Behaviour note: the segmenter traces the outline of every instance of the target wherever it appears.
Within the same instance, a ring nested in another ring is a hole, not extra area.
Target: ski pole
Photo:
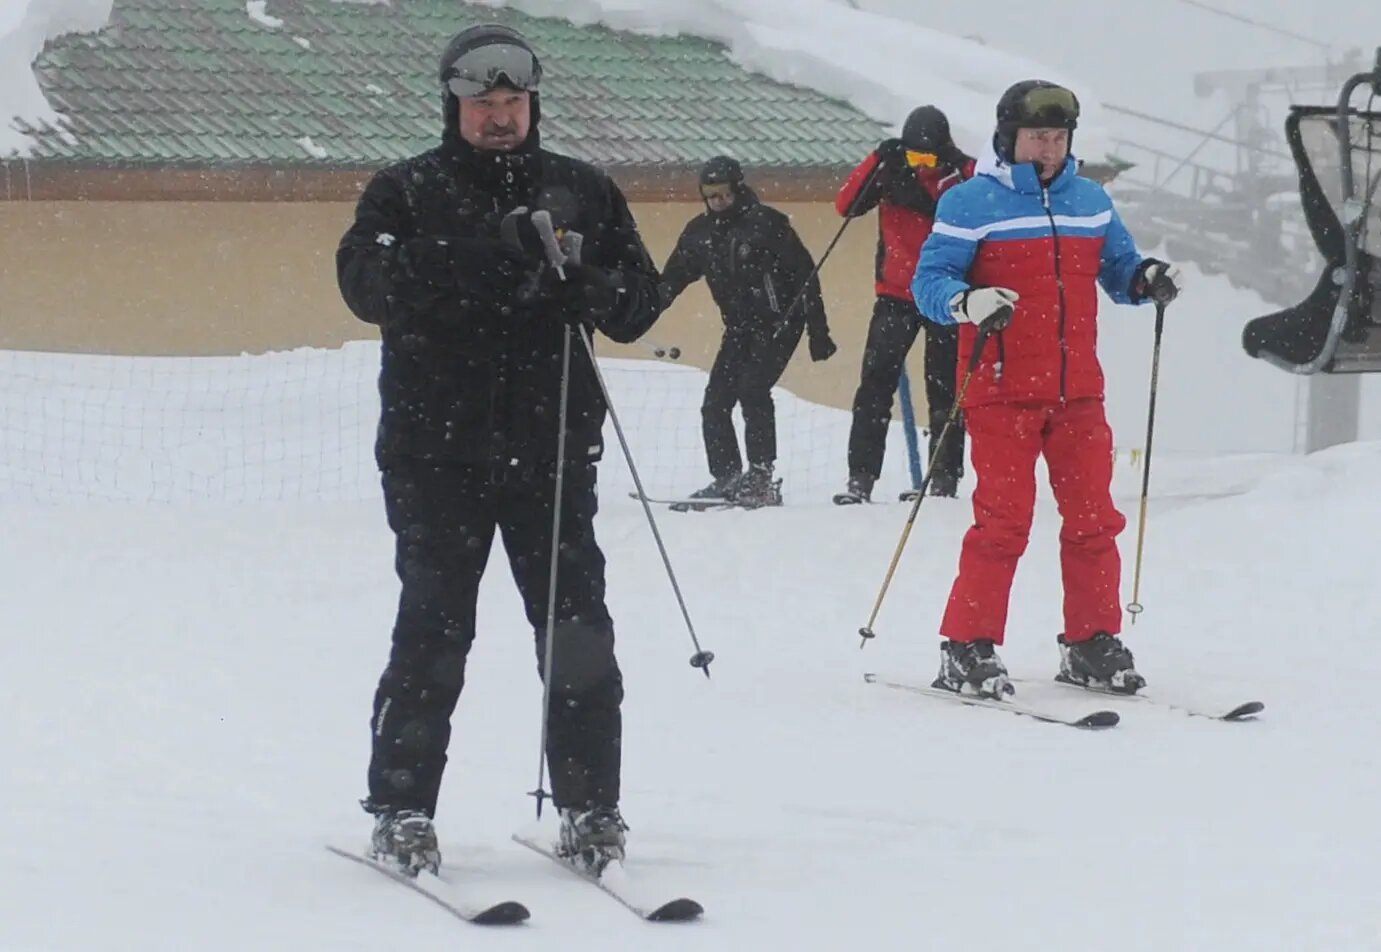
[[[949,432],[958,418],[966,391],[979,363],[984,346],[991,333],[1005,328],[1010,321],[1013,309],[1008,305],[979,325],[978,336],[968,362],[955,399],[936,440],[922,481],[867,622],[859,631],[861,649],[876,636],[872,629],[905,547],[932,479],[939,453]]]
[[[596,359],[592,341],[585,327],[578,328],[593,368],[614,428],[638,495],[695,651],[689,662],[692,667],[700,668],[706,677],[710,677],[709,665],[715,657],[713,652],[702,649],[677,578],[651,509],[642,481],[601,370]]]
[[[1157,299],[1155,303],[1156,311],[1146,439],[1144,452],[1143,475],[1139,506],[1139,515],[1132,601],[1126,606],[1132,625],[1136,622],[1138,616],[1144,609],[1139,600],[1139,592],[1147,514],[1153,436],[1158,386],[1158,377],[1165,312],[1168,301]]]
[[[810,274],[801,285],[791,303],[780,319],[781,323],[787,321],[824,265],[850,223],[858,216],[852,214],[859,198],[865,194],[874,182],[885,163],[880,160],[870,172],[847,209],[844,220]]]
[[[602,371],[599,366],[590,334],[585,326],[579,324],[576,329],[584,346],[641,502],[695,651],[689,661],[691,666],[702,670],[706,677],[710,677],[709,666],[714,659],[714,652],[702,649],[696,633],[677,578],[650,507],[644,487]],[[576,234],[569,235],[571,251],[568,255],[561,247],[555,236],[550,217],[539,212],[532,215],[533,223],[540,234],[549,259],[565,280],[564,264],[580,265],[581,242]],[[567,344],[571,325],[567,325]],[[563,422],[562,437],[565,431]]]
[[[558,419],[557,449],[547,611],[543,665],[543,687],[537,787],[529,794],[536,798],[536,816],[541,819],[543,802],[551,796],[544,787],[553,664],[556,608],[566,445],[571,345],[571,333],[568,325],[564,327]]]

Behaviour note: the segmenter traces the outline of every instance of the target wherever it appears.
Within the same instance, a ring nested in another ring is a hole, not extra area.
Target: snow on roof
[[[98,31],[108,22],[114,0],[8,0],[0,5],[0,157],[27,154],[32,141],[15,127],[14,119],[21,118],[31,125],[60,123],[61,118],[44,98],[33,72],[32,64],[47,41],[68,33]]]
[[[579,24],[600,23],[614,29],[662,35],[689,34],[723,43],[736,64],[783,82],[811,88],[847,102],[878,121],[898,129],[911,109],[930,102],[947,112],[957,144],[973,153],[991,135],[994,107],[1001,93],[1014,82],[1039,76],[1077,89],[1081,102],[1080,155],[1100,159],[1111,149],[1092,84],[1033,59],[986,46],[979,41],[935,30],[893,16],[856,9],[832,0],[569,0],[486,0],[482,6],[514,8],[530,15],[557,17]]]

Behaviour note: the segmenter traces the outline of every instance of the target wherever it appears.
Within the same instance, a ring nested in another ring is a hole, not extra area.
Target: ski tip
[[[703,915],[704,910],[700,903],[694,900],[686,898],[678,898],[665,903],[644,916],[648,922],[683,922],[696,919]]]
[[[1235,721],[1254,717],[1264,711],[1266,705],[1259,701],[1250,701],[1241,704],[1221,716],[1221,720]]]
[[[475,915],[471,920],[474,924],[485,925],[516,925],[529,919],[530,913],[526,906],[519,902],[513,901],[504,901],[488,908]]]
[[[1116,726],[1120,723],[1120,716],[1116,711],[1103,710],[1091,713],[1080,718],[1073,722],[1074,726],[1085,729],[1104,729]]]

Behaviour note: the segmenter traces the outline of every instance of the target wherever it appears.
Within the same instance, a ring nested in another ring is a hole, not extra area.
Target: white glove
[[[1019,301],[1019,295],[1010,289],[998,287],[978,287],[956,294],[950,300],[949,309],[956,322],[979,324],[989,330],[1002,330],[1010,321],[1015,304]]]

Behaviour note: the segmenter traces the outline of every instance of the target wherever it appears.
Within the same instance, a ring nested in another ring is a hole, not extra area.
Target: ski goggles
[[[701,186],[700,191],[703,198],[707,200],[714,199],[731,199],[733,196],[733,185],[726,183],[719,183]]]
[[[519,91],[535,91],[538,87],[542,72],[541,67],[533,53],[524,47],[508,43],[491,43],[468,50],[456,59],[442,75],[446,85],[456,97],[466,98],[480,95],[499,86],[507,86]]]
[[[1079,114],[1079,103],[1072,91],[1058,86],[1032,88],[1022,97],[1020,110],[1021,120],[1020,124],[1025,127],[1075,128]]]
[[[924,167],[925,168],[935,168],[938,163],[938,156],[933,153],[907,149],[905,152],[905,158],[908,166],[912,168]]]

